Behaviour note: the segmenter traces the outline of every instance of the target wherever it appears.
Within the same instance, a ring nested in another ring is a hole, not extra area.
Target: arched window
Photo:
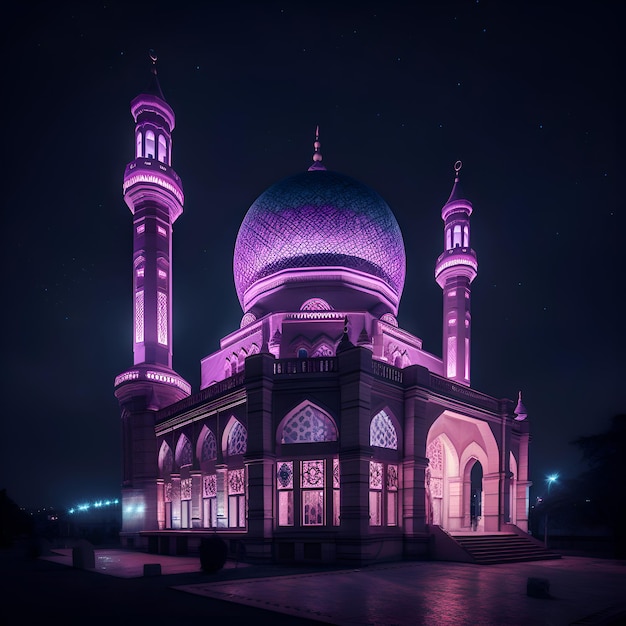
[[[298,358],[306,358],[308,357],[308,353],[306,349],[305,348],[302,348],[298,349]]]
[[[447,228],[446,231],[446,250],[448,250],[452,248],[451,232],[451,228]]]
[[[166,140],[163,135],[159,135],[158,140],[158,160],[163,163],[167,163],[167,151]]]
[[[227,452],[228,456],[231,456],[245,453],[247,449],[247,431],[243,424],[236,419],[235,422],[230,429],[227,440]]]
[[[158,465],[161,477],[169,476],[171,474],[173,465],[173,459],[172,450],[166,442],[162,442],[159,453],[158,460]]]
[[[192,447],[190,442],[188,438],[183,434],[179,438],[176,448],[176,455],[175,457],[178,467],[190,466],[193,462],[193,458]]]
[[[309,402],[305,402],[295,409],[285,420],[279,438],[280,442],[285,444],[296,443],[311,443],[329,441],[336,441],[338,437],[337,428],[332,418],[318,407]]]
[[[217,459],[217,443],[216,438],[213,432],[209,429],[207,429],[204,437],[202,443],[201,453],[200,458],[201,462],[209,461]]]
[[[398,440],[396,430],[391,420],[385,411],[383,409],[372,418],[370,425],[370,445],[378,447],[398,450]]]
[[[142,133],[138,132],[136,136],[136,158],[140,158],[143,156],[142,151]]]
[[[155,154],[155,134],[151,129],[146,132],[146,137],[145,156],[148,158],[154,158]]]
[[[462,240],[461,231],[462,233],[461,225],[458,224],[454,226],[453,231],[453,246],[454,248],[459,247],[462,245]]]
[[[469,247],[469,229],[468,225],[464,225],[463,230],[463,247]]]

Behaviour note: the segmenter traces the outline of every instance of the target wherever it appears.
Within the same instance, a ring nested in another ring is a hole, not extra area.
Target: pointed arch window
[[[136,136],[136,158],[140,158],[143,156],[142,151],[142,144],[143,140],[142,133],[138,132]]]
[[[201,453],[200,458],[201,462],[211,461],[217,459],[217,443],[216,438],[211,429],[207,429],[204,437],[202,443]]]
[[[167,146],[165,137],[161,133],[158,138],[158,160],[163,163],[167,163]]]
[[[175,457],[178,467],[190,466],[193,462],[193,456],[192,447],[190,441],[184,434],[179,437],[178,443],[176,447],[176,457]]]
[[[390,418],[383,409],[372,418],[370,425],[370,445],[378,447],[398,450],[398,439],[396,430]]]
[[[284,444],[297,443],[313,443],[329,441],[337,441],[338,437],[338,432],[335,423],[331,417],[321,409],[311,403],[306,403],[296,408],[292,414],[285,420],[279,440]]]
[[[227,441],[227,452],[228,456],[232,456],[246,453],[247,447],[247,431],[243,424],[236,419],[234,424],[230,430]]]
[[[462,228],[460,224],[456,224],[453,228],[453,246],[454,248],[459,247],[461,247],[462,243]]]
[[[150,130],[146,130],[145,149],[145,156],[148,158],[154,158],[155,154],[155,136],[154,131]]]

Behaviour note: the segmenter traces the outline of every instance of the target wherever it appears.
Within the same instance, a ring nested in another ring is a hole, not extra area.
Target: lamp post
[[[548,546],[548,511],[546,508],[544,523],[544,545],[546,549]],[[551,486],[558,478],[558,474],[554,473],[556,474],[547,475],[546,480],[548,487],[548,497],[549,495]]]

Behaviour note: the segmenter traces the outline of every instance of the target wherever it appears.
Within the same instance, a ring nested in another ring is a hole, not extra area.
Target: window
[[[283,427],[280,441],[285,444],[294,443],[307,443],[329,441],[336,441],[338,437],[337,428],[332,418],[318,407],[309,402],[305,402],[295,409],[292,413],[286,420]]]
[[[242,468],[228,471],[228,526],[232,528],[244,528],[246,524],[245,497],[245,481],[244,474],[245,470]]]
[[[144,341],[144,291],[140,290],[135,293],[135,343],[140,343]]]
[[[163,163],[167,163],[167,151],[166,140],[163,135],[159,135],[158,140],[158,160]]]
[[[148,130],[146,133],[146,139],[145,156],[148,158],[154,158],[155,154],[155,136],[153,130]]]
[[[370,425],[370,445],[378,447],[398,450],[398,442],[397,433],[391,420],[385,411],[383,409],[372,418]]]
[[[217,458],[217,445],[216,438],[214,434],[211,430],[207,430],[202,443],[201,454],[200,460],[202,462],[214,460]]]
[[[203,488],[203,526],[207,528],[217,528],[217,474],[208,474],[203,477],[202,490]]]
[[[138,132],[136,136],[136,158],[140,158],[143,156],[142,151],[142,133]]]
[[[157,291],[157,331],[159,344],[167,345],[168,341],[168,327],[167,294],[161,291]]]
[[[231,429],[228,436],[227,453],[230,456],[246,453],[247,448],[247,432],[242,423],[235,419],[235,423]]]
[[[397,513],[398,505],[398,466],[394,464],[385,464],[381,462],[374,461],[370,461],[369,492],[369,508],[370,526],[397,526],[398,522],[398,517]]]
[[[294,522],[294,504],[293,500],[294,496],[293,471],[293,461],[283,461],[278,463],[277,468],[278,513],[278,526],[293,526]]]
[[[459,247],[461,247],[462,243],[461,236],[462,228],[461,230],[461,225],[458,224],[453,227],[453,246],[454,248]]]
[[[298,462],[291,460],[278,461],[276,467],[276,479],[278,522],[278,527],[293,527],[298,525],[302,527],[323,526],[330,522],[334,526],[340,526],[340,489],[339,458],[332,458],[332,476],[326,474],[327,459],[305,460]],[[329,506],[332,519],[327,519],[326,506],[327,494],[330,494]]]
[[[301,521],[303,526],[317,526],[324,525],[324,493],[325,471],[325,460],[301,461]]]

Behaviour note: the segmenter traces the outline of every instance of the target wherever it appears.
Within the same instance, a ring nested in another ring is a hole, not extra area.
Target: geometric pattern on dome
[[[397,450],[398,444],[396,430],[391,420],[384,410],[382,410],[372,418],[370,425],[370,445],[378,447]]]
[[[391,210],[381,197],[363,184],[347,176],[333,172],[322,170],[303,172],[275,184],[258,197],[248,211],[242,223],[236,240],[233,267],[237,294],[242,304],[244,292],[257,281],[285,269],[342,266],[375,276],[382,280],[400,297],[403,289],[405,276],[405,252],[401,231]]]

